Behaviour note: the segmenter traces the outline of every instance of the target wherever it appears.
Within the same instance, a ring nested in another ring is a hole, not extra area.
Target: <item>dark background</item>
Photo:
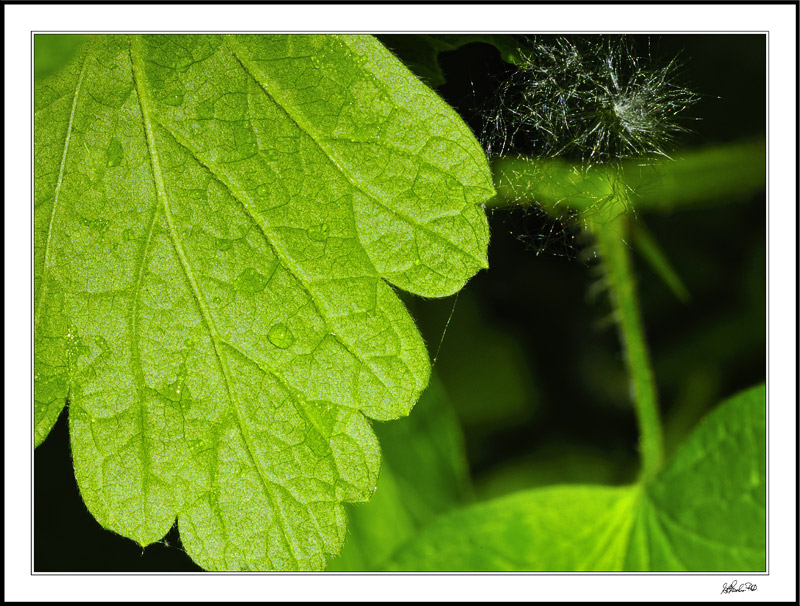
[[[490,270],[479,272],[456,298],[424,300],[404,295],[436,362],[434,369],[450,394],[464,430],[468,457],[479,499],[518,487],[557,482],[628,483],[638,471],[637,433],[615,326],[610,321],[606,294],[592,295],[598,268],[586,257],[591,245],[574,229],[522,209],[490,211]],[[658,384],[668,449],[672,449],[699,418],[722,398],[766,380],[766,205],[764,193],[692,209],[638,216],[658,241],[692,295],[689,303],[680,302],[642,260],[634,254],[644,322]],[[82,504],[71,467],[66,409],[48,438],[34,453],[34,571],[199,571],[182,550],[176,526],[164,540],[143,550],[133,542],[101,528]],[[682,148],[765,138],[766,37],[762,35],[697,35],[638,36],[658,61],[680,56],[682,82],[703,96],[691,110],[693,131],[679,141]],[[493,46],[475,42],[439,56],[446,82],[437,90],[477,132],[495,91],[511,70]],[[472,385],[463,384],[464,368],[470,369]]]

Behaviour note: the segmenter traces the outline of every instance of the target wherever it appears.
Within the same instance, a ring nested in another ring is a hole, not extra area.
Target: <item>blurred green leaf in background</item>
[[[70,60],[76,51],[85,40],[87,36],[78,34],[51,34],[45,35],[39,34],[34,36],[34,80],[38,81],[57,71]]]
[[[684,571],[764,571],[766,563],[766,492],[765,391],[763,385],[742,393],[721,404],[696,429],[653,484],[618,487],[563,485],[523,492],[478,504],[439,519],[400,551],[389,566],[390,570],[421,571],[519,570],[542,571],[618,571],[625,570]]]
[[[435,374],[430,385],[417,404],[413,415],[392,423],[381,424],[375,428],[384,454],[376,493],[370,503],[350,506],[348,537],[341,555],[329,564],[327,571],[381,570],[393,554],[422,528],[439,516],[473,499],[461,432],[447,394]]]

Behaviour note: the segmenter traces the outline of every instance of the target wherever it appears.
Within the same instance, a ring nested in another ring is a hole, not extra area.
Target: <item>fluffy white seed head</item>
[[[642,158],[666,155],[677,134],[686,130],[678,121],[678,116],[698,99],[696,94],[675,83],[677,67],[674,60],[662,66],[654,66],[649,58],[636,57],[626,36],[603,35],[575,39],[542,37],[533,39],[528,49],[521,52],[522,60],[519,68],[501,88],[497,107],[490,113],[482,136],[490,154],[523,153],[544,156],[564,156],[586,164],[607,163],[630,158]]]

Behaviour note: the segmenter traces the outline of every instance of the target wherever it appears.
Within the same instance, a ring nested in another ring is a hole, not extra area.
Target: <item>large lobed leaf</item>
[[[388,568],[392,570],[431,571],[525,570],[530,571],[765,571],[766,558],[766,476],[765,389],[763,385],[743,392],[723,403],[704,420],[651,484],[617,487],[585,486],[560,486],[525,491],[475,505],[440,518],[398,551]]]
[[[327,555],[340,552],[346,523],[342,502],[368,500],[375,486],[381,456],[368,418],[386,420],[407,415],[427,383],[430,370],[426,350],[413,321],[389,284],[429,297],[453,293],[486,262],[488,228],[481,206],[494,192],[484,155],[468,129],[453,111],[370,36],[163,36],[94,36],[63,69],[35,87],[35,444],[45,439],[68,398],[74,469],[84,502],[101,525],[145,545],[163,537],[178,516],[182,542],[193,559],[208,570],[322,569]]]

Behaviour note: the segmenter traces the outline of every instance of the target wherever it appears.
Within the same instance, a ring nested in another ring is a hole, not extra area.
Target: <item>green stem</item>
[[[643,329],[627,238],[629,221],[626,211],[630,205],[628,190],[617,167],[597,165],[590,170],[580,170],[560,159],[500,157],[492,159],[497,195],[490,205],[493,209],[535,203],[543,210],[558,218],[564,207],[581,212],[585,227],[595,238],[599,255],[604,267],[612,304],[618,323],[628,374],[631,379],[635,411],[639,430],[642,465],[641,474],[643,480],[651,478],[661,469],[664,458],[664,443],[658,409],[656,388]]]
[[[641,480],[649,480],[660,470],[664,459],[664,448],[661,422],[659,417],[656,388],[640,313],[630,253],[626,240],[629,218],[625,211],[627,206],[623,187],[615,187],[616,192],[600,206],[597,212],[588,213],[586,225],[595,238],[598,253],[603,264],[612,304],[616,317],[625,354],[625,361],[632,385],[635,411],[639,430],[642,465],[641,470]]]

